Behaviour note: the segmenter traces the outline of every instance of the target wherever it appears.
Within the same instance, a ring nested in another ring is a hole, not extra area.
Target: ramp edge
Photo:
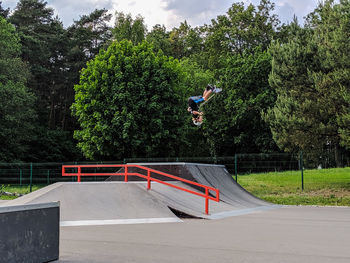
[[[183,165],[181,166],[188,165],[192,165],[207,166],[224,167],[226,166],[224,165],[211,164],[197,163],[179,162],[157,162],[153,163],[128,163],[126,164],[134,165],[138,165],[142,166],[149,165]]]
[[[220,219],[224,218],[229,217],[244,215],[258,212],[265,211],[282,208],[284,206],[280,205],[273,205],[269,206],[262,206],[251,208],[236,210],[228,211],[212,214],[207,218],[211,219]]]
[[[117,225],[134,224],[138,224],[159,223],[178,223],[183,222],[181,219],[177,218],[172,218],[168,217],[170,218],[150,218],[128,219],[121,219],[99,220],[90,220],[68,221],[61,221],[60,224],[61,227],[78,226],[91,226],[112,225]]]
[[[0,207],[0,213],[16,212],[23,211],[33,210],[40,209],[49,208],[60,207],[60,202],[58,201],[54,202],[50,202],[37,204],[17,205],[6,206]]]

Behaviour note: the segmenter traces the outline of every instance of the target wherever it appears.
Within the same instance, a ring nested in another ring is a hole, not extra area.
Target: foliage
[[[2,1],[0,1],[0,17],[7,18],[10,10],[9,8],[7,9],[3,9],[2,5]]]
[[[261,112],[271,106],[274,102],[275,98],[275,94],[268,84],[267,77],[271,68],[270,62],[271,58],[269,54],[257,47],[253,53],[246,53],[234,55],[227,58],[226,65],[220,73],[223,91],[215,97],[213,102],[205,106],[207,125],[206,124],[208,138],[211,142],[213,153],[218,156],[232,155],[236,153],[245,152],[267,152],[275,149],[275,145],[271,138],[271,134],[267,125],[262,121]]]
[[[80,159],[72,134],[79,126],[75,117],[81,118],[78,123],[84,126],[76,135],[86,156],[99,159],[106,158],[168,156],[206,156],[231,155],[235,153],[283,151],[294,152],[303,151],[314,164],[333,165],[343,165],[350,154],[349,27],[349,0],[324,1],[308,16],[305,25],[300,26],[295,18],[291,23],[281,25],[271,0],[261,0],[259,4],[234,3],[225,13],[213,18],[208,25],[193,27],[185,21],[169,31],[162,25],[156,25],[148,32],[142,16],[132,18],[130,14],[117,13],[114,27],[109,26],[111,16],[107,9],[97,9],[81,17],[66,29],[45,0],[19,0],[15,10],[3,9],[0,2],[0,16],[14,25],[15,29],[2,22],[0,58],[1,108],[7,121],[1,120],[2,140],[10,136],[3,149],[12,153],[1,158],[8,160],[35,160],[46,161]],[[203,107],[205,112],[205,123],[200,128],[192,126],[185,104],[188,97],[201,94],[208,83],[213,83],[223,88],[223,92],[215,97]],[[82,104],[87,98],[87,106],[75,107],[75,115],[71,114],[71,107],[75,96]],[[131,40],[132,44],[112,44],[111,51],[105,51],[113,41]],[[76,94],[73,87],[82,79],[81,83]],[[93,104],[95,97],[104,102]],[[85,89],[92,94],[89,101]],[[105,65],[117,65],[112,70]],[[19,122],[23,122],[23,128],[18,129]],[[92,141],[91,148],[86,145]]]
[[[80,80],[80,84],[75,86],[76,95],[73,107],[74,114],[78,119],[81,129],[75,132],[75,136],[79,141],[78,145],[82,150],[85,156],[89,158],[110,158],[115,159],[129,157],[143,157],[172,156],[178,153],[182,140],[182,130],[184,123],[184,118],[183,114],[185,106],[181,97],[181,69],[179,64],[176,60],[166,57],[160,53],[155,54],[152,50],[152,46],[146,42],[135,46],[129,41],[124,40],[112,44],[107,51],[103,51],[83,69]]]
[[[202,47],[202,40],[200,34],[199,28],[192,28],[186,21],[180,24],[179,28],[175,28],[170,32],[169,39],[171,46],[171,55],[174,57],[179,59],[184,57],[188,57],[201,51]]]
[[[35,162],[43,162],[43,160],[46,162],[70,162],[73,160],[79,160],[84,159],[80,151],[76,146],[77,141],[72,140],[73,132],[56,129],[52,130],[45,127],[40,127],[36,127],[35,134],[32,138],[30,143],[30,147],[31,151],[27,153],[25,160]]]
[[[53,128],[56,124],[54,102],[56,100],[58,91],[63,88],[63,83],[64,79],[62,70],[62,61],[65,44],[63,33],[64,33],[62,24],[58,20],[53,18],[54,12],[52,8],[48,8],[43,0],[21,0],[17,5],[16,9],[9,19],[10,22],[15,25],[20,37],[22,46],[22,59],[29,64],[31,75],[28,82],[28,86],[38,96],[37,110],[41,117],[39,120],[42,125],[47,125]]]
[[[34,128],[33,123],[36,117],[34,109],[34,104],[35,96],[26,88],[26,80],[29,74],[26,66],[18,56],[21,48],[18,35],[15,31],[14,27],[7,22],[4,18],[0,17],[0,142],[1,146],[0,153],[0,161],[11,161],[24,159],[28,149],[28,144],[31,140]]]
[[[140,15],[133,19],[130,14],[125,15],[124,13],[120,12],[116,12],[115,14],[116,16],[114,29],[113,27],[113,36],[115,40],[119,41],[124,40],[124,39],[129,40],[134,44],[138,44],[142,42],[145,38],[146,33],[147,29],[144,23],[144,19]]]
[[[68,70],[64,73],[67,81],[65,92],[59,95],[64,99],[64,106],[62,110],[61,116],[63,116],[61,129],[66,130],[73,131],[77,125],[75,119],[72,118],[70,108],[74,100],[74,85],[79,82],[81,68],[82,70],[87,62],[95,57],[101,49],[106,49],[111,42],[112,33],[111,28],[108,24],[111,18],[111,15],[107,13],[107,9],[96,9],[88,15],[81,16],[79,20],[74,22],[66,31],[66,34],[69,41],[66,45],[68,48],[65,61],[65,65]]]
[[[170,33],[166,31],[166,29],[164,25],[162,26],[158,24],[157,23],[147,35],[146,38],[147,42],[152,43],[154,51],[157,52],[160,50],[165,54],[163,55],[170,56],[171,54],[171,44],[170,39],[169,37]]]
[[[111,19],[111,14],[107,14],[108,10],[104,9],[96,9],[88,15],[82,15],[78,21],[74,21],[73,25],[68,28],[67,32],[69,36],[71,48],[71,52],[77,56],[75,53],[82,53],[78,55],[81,59],[80,63],[85,64],[90,59],[94,58],[98,53],[101,48],[107,47],[111,40],[112,34],[111,29],[108,25]]]
[[[244,3],[233,3],[225,15],[219,15],[217,19],[213,19],[211,25],[205,27],[205,31],[207,36],[205,42],[205,50],[204,54],[207,59],[207,66],[212,69],[221,68],[225,66],[224,62],[226,54],[237,53],[242,55],[245,52],[253,50],[257,47],[262,47],[264,51],[268,46],[276,34],[275,32],[277,27],[280,23],[276,15],[272,13],[275,5],[268,0],[261,0],[259,5],[256,7],[252,4],[245,7]]]
[[[181,60],[181,66],[184,72],[184,86],[183,93],[185,94],[185,98],[192,96],[202,95],[204,90],[208,83],[213,83],[214,79],[214,73],[209,70],[205,70],[200,67],[195,61],[189,58],[185,58]],[[189,113],[186,119],[187,123],[183,132],[186,139],[184,146],[188,149],[192,149],[192,151],[185,150],[184,156],[208,156],[210,152],[210,148],[207,142],[203,129],[199,129],[195,126],[191,125],[192,123],[191,116]]]
[[[349,131],[346,121],[349,115],[349,64],[349,47],[348,43],[349,29],[346,25],[349,15],[349,0],[339,5],[333,5],[333,1],[325,1],[310,16],[306,28],[300,28],[288,43],[282,44],[277,42],[272,45],[270,50],[273,57],[272,70],[270,77],[270,84],[276,91],[278,95],[275,106],[267,112],[266,119],[269,123],[275,141],[282,150],[293,152],[300,150],[313,155],[313,160],[316,165],[324,160],[323,153],[330,151],[334,153],[334,162],[339,166],[341,162],[340,155],[342,150],[340,144],[346,147],[346,135]]]
[[[349,43],[350,35],[350,1],[340,1],[341,4],[333,5],[333,1],[326,1],[324,5],[320,5],[310,16],[310,26],[316,29],[313,38],[314,43],[318,45],[318,53],[320,65],[322,70],[318,72],[314,72],[311,77],[319,96],[317,100],[326,110],[321,111],[328,119],[326,123],[322,123],[322,132],[327,138],[327,143],[337,148],[339,144],[350,150],[350,54],[350,47]],[[334,149],[338,152],[340,149]]]

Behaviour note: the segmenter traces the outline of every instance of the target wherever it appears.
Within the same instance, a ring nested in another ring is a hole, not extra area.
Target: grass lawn
[[[7,192],[11,193],[22,194],[22,195],[30,193],[30,186],[28,185],[22,185],[24,186],[16,185],[0,185],[0,196],[0,200],[11,200],[17,198],[16,196],[10,196],[1,194],[3,192]],[[35,191],[43,187],[44,186],[38,185],[32,185],[32,191]]]
[[[301,171],[278,172],[242,175],[238,175],[238,181],[240,185],[253,194],[264,200],[277,204],[294,205],[315,205],[350,206],[350,167],[345,168],[341,168],[314,170],[304,170],[304,191],[302,191],[301,182]]]

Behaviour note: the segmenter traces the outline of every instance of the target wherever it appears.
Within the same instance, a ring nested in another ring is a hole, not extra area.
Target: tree
[[[349,72],[349,29],[348,24],[349,10],[349,1],[343,1],[338,5],[334,5],[332,1],[324,1],[309,17],[305,29],[300,28],[288,43],[281,45],[277,42],[271,46],[271,53],[273,57],[272,70],[270,77],[270,85],[275,89],[278,96],[275,106],[267,111],[266,118],[271,128],[274,139],[281,149],[292,152],[302,150],[307,153],[313,164],[325,163],[330,157],[337,166],[341,165],[340,154],[344,149],[340,145],[347,146],[346,135],[349,130],[346,122],[349,112]],[[327,165],[333,165],[332,161],[328,161]],[[333,152],[332,156],[326,153]]]
[[[309,157],[311,153],[317,154],[313,158],[317,160],[317,155],[322,153],[323,149],[322,137],[319,133],[318,129],[321,119],[316,120],[315,117],[323,118],[323,115],[317,113],[320,105],[317,105],[317,99],[318,95],[309,76],[313,72],[320,71],[317,53],[317,46],[310,47],[313,30],[300,28],[296,36],[287,43],[280,45],[278,41],[271,46],[270,51],[273,58],[272,65],[272,69],[269,80],[271,87],[274,88],[277,94],[277,99],[274,107],[268,110],[265,119],[268,123],[272,131],[273,137],[280,149],[289,152],[297,152],[301,150],[305,152]]]
[[[72,135],[62,129],[67,129],[65,119],[67,107],[67,88],[69,78],[68,73],[68,69],[66,61],[69,44],[66,32],[61,21],[56,17],[54,17],[54,10],[47,7],[47,3],[41,0],[21,0],[17,5],[14,12],[10,17],[9,20],[17,29],[22,45],[22,60],[29,65],[30,75],[27,86],[36,96],[36,100],[33,106],[39,117],[34,124],[38,136],[42,136],[39,143],[34,136],[30,144],[32,152],[26,156],[32,160],[37,160],[43,157],[40,161],[51,160],[50,156],[43,154],[43,152],[56,154],[54,149],[57,149],[57,145],[72,145]],[[56,155],[56,161],[67,160],[67,156],[73,156],[76,150],[72,148],[68,151],[61,151],[62,155],[59,159]],[[41,149],[41,142],[45,142],[45,148]],[[66,140],[70,137],[70,141]]]
[[[158,24],[157,23],[147,35],[146,38],[147,42],[152,43],[154,51],[157,52],[161,49],[164,54],[164,55],[169,56],[171,55],[171,45],[169,37],[169,32],[167,32],[165,26],[162,26]]]
[[[38,97],[37,110],[40,116],[40,120],[41,124],[51,128],[55,128],[57,122],[53,109],[58,108],[55,104],[59,91],[64,86],[64,73],[62,70],[62,66],[64,55],[65,40],[63,26],[61,22],[53,17],[54,12],[52,8],[46,7],[47,3],[40,0],[21,0],[17,5],[14,12],[9,19],[11,23],[15,25],[20,37],[22,46],[22,59],[30,65],[31,76],[28,83],[29,88],[33,90]]]
[[[10,10],[9,8],[5,9],[3,9],[2,5],[2,1],[0,1],[0,17],[7,18],[10,11]]]
[[[268,75],[271,69],[271,56],[260,48],[256,48],[252,53],[248,52],[243,53],[242,55],[238,54],[228,57],[224,69],[220,70],[222,92],[214,97],[213,101],[205,106],[206,123],[205,126],[207,138],[210,142],[212,154],[218,156],[232,155],[238,152],[269,152],[275,150],[276,146],[271,137],[271,133],[268,126],[262,119],[261,112],[271,106],[275,100],[275,92],[269,87],[268,80]]]
[[[82,54],[78,56],[82,58],[81,65],[85,65],[87,61],[95,57],[98,53],[101,48],[106,48],[110,44],[112,35],[111,28],[108,23],[111,19],[111,14],[107,14],[108,10],[104,9],[96,9],[88,15],[83,15],[78,21],[74,21],[74,24],[67,29],[68,33],[71,43],[72,48],[71,52],[81,52]],[[82,67],[78,68],[81,69]]]
[[[78,83],[81,69],[85,66],[87,62],[95,57],[101,49],[106,49],[110,43],[112,35],[111,28],[108,24],[111,18],[111,15],[107,13],[107,9],[97,9],[88,15],[83,15],[78,21],[74,21],[73,25],[68,28],[66,33],[68,39],[67,43],[68,49],[66,59],[65,68],[67,69],[66,76],[67,81],[63,95],[64,101],[62,128],[66,130],[73,130],[78,127],[74,119],[71,115],[70,108],[74,100],[74,85]]]
[[[199,28],[193,28],[185,21],[180,24],[179,28],[174,28],[170,33],[169,38],[171,46],[171,55],[176,58],[180,59],[184,57],[188,57],[201,51],[202,49],[202,40],[200,34]]]
[[[183,58],[180,63],[182,68],[184,72],[184,81],[183,98],[187,98],[191,96],[202,95],[204,89],[209,83],[213,83],[214,79],[214,73],[209,70],[205,70],[200,67],[196,61],[190,58]],[[192,124],[191,116],[189,113],[185,121],[187,122],[183,130],[183,133],[185,137],[185,141],[183,145],[184,149],[183,154],[186,157],[192,156],[196,157],[201,156],[208,157],[210,153],[210,146],[204,132],[204,129],[200,129]],[[187,149],[191,149],[190,151]]]
[[[144,23],[144,19],[143,17],[139,15],[134,19],[132,18],[130,14],[125,15],[124,13],[120,12],[116,12],[115,25],[112,32],[113,32],[114,39],[118,41],[125,40],[123,39],[130,40],[134,45],[141,43],[145,38],[147,31],[147,29]]]
[[[130,41],[124,40],[120,42],[114,42],[106,51],[102,51],[81,71],[80,84],[75,86],[76,95],[75,102],[72,107],[73,113],[77,118],[82,130],[75,131],[75,136],[79,141],[78,145],[87,158],[102,158],[117,159],[129,157],[145,157],[174,156],[182,143],[182,130],[184,123],[185,106],[181,94],[181,69],[179,64],[176,60],[166,57],[160,53],[155,54],[152,50],[152,46],[146,42],[134,46]]]
[[[312,41],[318,45],[318,53],[321,71],[315,72],[310,76],[318,93],[317,102],[320,106],[320,110],[324,119],[320,124],[320,131],[327,145],[327,148],[334,152],[334,160],[338,167],[342,165],[341,156],[344,152],[344,148],[350,150],[350,128],[349,124],[350,114],[350,49],[350,0],[343,0],[338,4],[334,4],[335,1],[329,0],[320,5],[310,16],[309,22],[311,27],[315,29]]]
[[[218,16],[217,19],[213,19],[211,24],[202,29],[206,32],[205,37],[205,51],[203,54],[206,58],[208,68],[215,69],[221,68],[226,64],[222,63],[225,59],[220,59],[228,54],[235,53],[242,54],[248,50],[252,52],[257,47],[262,47],[265,51],[274,37],[275,37],[277,28],[280,22],[278,19],[276,14],[272,14],[275,5],[268,0],[261,0],[259,5],[256,8],[252,3],[245,8],[244,2],[238,3],[233,3],[225,15]]]
[[[34,106],[35,96],[26,88],[26,81],[29,75],[27,67],[21,60],[19,56],[21,50],[21,46],[19,42],[19,38],[15,31],[15,28],[7,22],[4,18],[0,17],[0,142],[1,146],[0,153],[0,161],[17,161],[25,159],[28,152],[28,147],[34,133],[34,128],[33,123],[36,117],[35,111],[33,110]]]

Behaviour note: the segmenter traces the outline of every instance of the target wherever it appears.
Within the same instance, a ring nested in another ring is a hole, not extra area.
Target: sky
[[[186,20],[188,24],[193,27],[211,23],[211,19],[215,19],[219,15],[224,15],[234,2],[243,2],[247,4],[251,3],[255,5],[259,4],[260,0],[242,0],[238,1],[234,0],[46,0],[47,4],[55,10],[55,14],[61,19],[65,27],[70,26],[74,20],[79,20],[80,16],[90,14],[94,9],[106,8],[112,15],[117,11],[126,14],[130,14],[134,19],[138,14],[143,17],[149,31],[154,25],[158,24],[163,25],[169,30],[180,25],[180,23]],[[291,21],[295,14],[298,18],[299,22],[302,23],[305,16],[314,10],[320,0],[272,0],[275,4],[275,11],[282,22],[287,23]],[[4,9],[9,7],[12,11],[19,0],[0,0]]]

